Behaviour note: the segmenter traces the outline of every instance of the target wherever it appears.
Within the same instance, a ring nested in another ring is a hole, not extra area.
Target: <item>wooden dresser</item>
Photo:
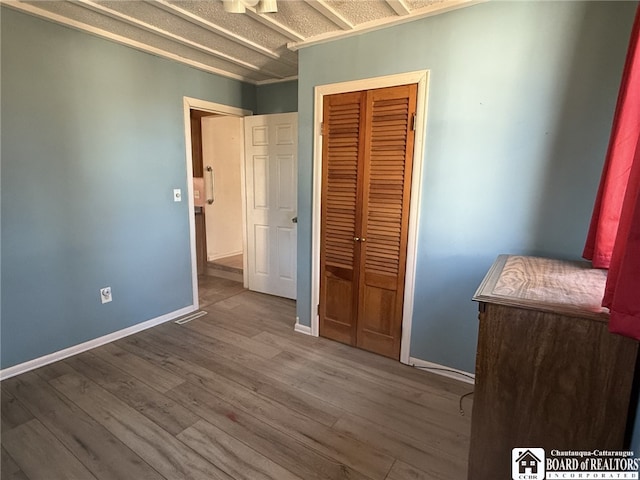
[[[518,447],[540,447],[549,450],[620,450],[623,444],[637,353],[637,341],[607,332],[608,311],[600,306],[606,279],[606,271],[593,269],[588,262],[573,262],[531,257],[502,255],[496,260],[472,299],[479,302],[480,320],[468,474],[468,480],[511,479],[511,449]]]

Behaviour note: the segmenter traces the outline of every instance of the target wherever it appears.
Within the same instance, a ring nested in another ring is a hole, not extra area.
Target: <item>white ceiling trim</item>
[[[257,84],[257,80],[207,65],[143,43],[68,18],[46,10],[41,9],[29,4],[23,3],[17,0],[2,0],[2,4],[8,7],[85,32],[110,40],[135,49],[184,64],[206,72],[252,84]]]
[[[384,28],[393,26],[444,13],[458,9],[486,2],[491,0],[445,0],[445,1],[412,11],[409,15],[406,15],[399,18],[389,18],[376,20],[356,25],[351,31],[338,31],[330,32],[312,37],[302,41],[288,43],[287,46],[290,50],[294,51],[311,46],[325,43],[339,39],[370,32]]]
[[[228,39],[236,43],[253,50],[269,58],[286,62],[279,54],[248,39],[238,35],[222,27],[212,23],[192,13],[164,0],[147,1],[146,3],[155,7],[176,15],[189,22]]]
[[[254,84],[259,86],[277,83],[281,83],[298,80],[298,76],[296,75],[280,79],[269,79],[257,81],[253,82]]]
[[[409,15],[411,12],[409,8],[403,0],[386,0],[387,4],[394,10],[397,15],[402,16]]]
[[[331,7],[322,0],[305,0],[306,4],[315,9],[326,18],[339,27],[344,30],[350,30],[354,29],[354,25],[348,20],[338,12]]]
[[[258,72],[264,72],[278,78],[283,78],[283,75],[273,72],[219,51],[172,33],[138,19],[132,17],[89,0],[75,0],[75,4],[129,24],[133,26],[150,32],[194,49],[211,55],[222,60],[224,60],[251,71]]]

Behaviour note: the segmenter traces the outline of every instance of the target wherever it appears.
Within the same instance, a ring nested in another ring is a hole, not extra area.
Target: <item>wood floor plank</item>
[[[144,480],[160,480],[161,476],[117,438],[68,399],[53,388],[38,375],[37,370],[6,380],[2,382],[2,389],[9,392],[29,409],[38,420],[42,423],[98,478],[108,480],[128,480],[132,478]],[[3,431],[2,439],[3,445],[5,440]]]
[[[305,364],[309,373],[305,382],[320,382],[333,386],[332,390],[346,391],[353,395],[365,398],[369,402],[380,406],[398,414],[397,418],[413,419],[412,423],[417,420],[429,428],[433,426],[446,429],[470,427],[469,418],[460,415],[459,410],[458,397],[448,398],[438,395],[434,395],[430,397],[417,397],[396,385],[392,387],[371,382],[359,375],[354,375],[352,371],[339,365],[328,365],[324,362],[309,363],[299,356],[286,352],[277,358],[283,364],[295,369]]]
[[[459,443],[460,438],[467,438],[470,421],[469,417],[460,417],[458,409],[458,398],[449,396],[448,400],[438,396],[427,406],[414,405],[407,403],[403,397],[405,393],[403,388],[398,387],[393,391],[382,392],[377,383],[368,382],[347,372],[324,374],[317,372],[329,360],[320,358],[315,366],[293,357],[288,353],[282,353],[270,363],[254,364],[250,368],[264,371],[266,375],[277,377],[276,371],[282,373],[286,366],[288,378],[295,387],[336,406],[356,414],[377,418],[385,427],[395,429],[400,432],[414,432],[417,440],[430,436],[441,441],[443,436],[452,445]],[[286,362],[276,364],[274,360],[280,360],[286,358]]]
[[[218,428],[202,420],[178,435],[178,439],[187,445],[231,476],[237,480],[304,480],[279,465]]]
[[[214,307],[233,311],[240,318],[246,317],[255,320],[268,320],[263,323],[266,328],[282,331],[286,334],[293,334],[293,327],[295,324],[295,302],[290,300],[279,297],[268,296],[254,292],[248,291],[240,295],[234,296],[217,303]]]
[[[432,389],[418,388],[400,382],[389,379],[381,379],[359,369],[353,368],[343,362],[327,359],[318,354],[312,355],[298,351],[294,353],[285,350],[278,358],[291,364],[300,365],[306,365],[316,373],[321,374],[329,378],[353,384],[354,382],[363,388],[372,388],[387,398],[397,398],[400,393],[402,402],[407,403],[406,408],[419,408],[427,406],[431,409],[436,408],[442,409],[445,414],[449,411],[457,415],[458,409],[451,411],[452,400],[458,398],[459,396]],[[404,405],[400,409],[405,410]]]
[[[233,280],[206,275],[199,275],[198,280],[199,300],[200,308],[206,309],[212,304],[214,304],[236,295],[245,291],[242,283]]]
[[[1,448],[0,465],[0,478],[3,480],[28,480],[28,478],[9,454],[4,447]]]
[[[313,337],[294,332],[296,335],[289,336],[277,335],[263,329],[260,333],[254,336],[253,339],[275,347],[281,350],[302,355],[312,354],[314,359],[319,353],[325,346],[330,341],[319,337]]]
[[[42,458],[64,452],[100,480],[264,479],[301,480],[392,480],[457,479],[465,477],[472,398],[465,399],[466,418],[459,417],[458,400],[473,386],[405,366],[394,361],[321,338],[306,336],[294,331],[296,302],[253,292],[236,292],[207,306],[208,315],[182,326],[169,322],[37,370],[1,381],[2,479],[29,480],[27,466],[40,476],[40,458],[31,455],[13,458],[16,442],[30,440],[29,448],[48,448]],[[55,469],[70,469],[54,478],[72,478],[78,474],[76,462],[55,464]],[[212,280],[208,287],[211,291],[237,288],[238,284],[222,285]],[[22,432],[16,441],[10,432]]]
[[[462,440],[455,450],[451,450],[451,445],[445,446],[441,444],[441,448],[437,448],[432,445],[423,444],[408,436],[390,429],[379,426],[375,421],[348,414],[339,419],[333,427],[334,429],[376,446],[390,456],[403,461],[429,474],[429,479],[440,480],[462,479],[466,477],[466,470],[468,447],[468,442]]]
[[[280,337],[265,332],[255,337],[274,344],[283,349],[283,353],[276,357],[274,361],[284,359],[298,371],[306,365],[305,371],[310,372],[310,376],[319,375],[339,389],[344,389],[382,404],[392,405],[394,409],[401,411],[403,415],[417,418],[447,429],[459,429],[466,433],[470,427],[470,416],[472,401],[467,398],[464,403],[466,415],[461,416],[459,412],[459,402],[461,394],[434,387],[430,383],[433,375],[425,372],[416,372],[423,380],[421,384],[411,381],[402,381],[403,377],[394,377],[390,375],[374,375],[375,370],[362,369],[350,362],[342,360],[338,361],[334,360],[321,349],[304,349],[292,343],[289,339]],[[456,391],[467,393],[473,390],[473,386],[453,380],[457,384]],[[411,367],[399,366],[406,369]]]
[[[248,414],[223,400],[214,396],[202,387],[188,382],[184,385],[167,393],[167,395],[186,406],[207,421],[305,480],[369,480],[366,476],[339,461],[323,455],[309,448],[289,435]]]
[[[158,366],[145,360],[140,357],[120,348],[112,342],[90,351],[97,357],[130,374],[155,389],[161,392],[165,392],[181,384],[185,380]]]
[[[233,312],[226,309],[218,308],[210,309],[210,313],[207,319],[209,321],[217,326],[249,338],[253,337],[264,331],[261,327],[252,323],[248,322],[243,318],[242,321],[238,321],[238,317]]]
[[[3,432],[3,446],[30,480],[48,480],[60,478],[67,480],[96,480],[95,476],[44,427],[36,418],[7,432]]]
[[[337,388],[335,383],[317,375],[309,374],[307,380],[295,385],[299,388],[355,415],[364,416],[375,420],[378,425],[407,435],[418,441],[429,444],[435,440],[446,450],[462,441],[466,438],[464,431],[460,430],[458,426],[447,427],[435,424],[420,418],[410,416],[399,410],[389,409],[369,399],[367,395],[348,390]]]
[[[98,421],[127,445],[142,458],[168,479],[223,480],[231,480],[231,478],[212,464],[206,461],[159,426],[108,392],[79,374],[68,374],[51,381],[51,385],[72,400],[88,414]]]
[[[47,365],[37,369],[37,373],[39,377],[46,381],[51,380],[68,373],[72,373],[73,369],[64,362],[64,360],[60,360],[60,361]]]
[[[125,403],[154,422],[159,426],[170,433],[176,435],[197,422],[199,418],[188,410],[135,378],[121,371],[89,352],[86,352],[67,361],[75,370],[99,385]]]
[[[458,410],[458,399],[436,396],[428,407],[410,403],[403,398],[405,391],[399,388],[383,390],[377,384],[368,382],[343,370],[335,372],[331,370],[326,375],[319,377],[312,371],[324,368],[320,360],[315,367],[306,364],[302,359],[284,353],[277,358],[288,356],[286,364],[291,371],[290,380],[298,390],[308,391],[311,396],[316,395],[327,403],[333,402],[338,413],[341,407],[349,409],[353,414],[364,414],[376,418],[387,428],[394,429],[398,432],[406,432],[413,433],[416,441],[421,441],[428,437],[443,442],[452,448],[460,444],[466,446],[465,441],[468,437],[470,422],[468,417],[460,417]],[[169,349],[178,355],[188,356],[192,362],[208,368],[236,381],[247,373],[233,370],[225,373],[226,366],[219,365],[222,360],[212,361],[211,354],[208,358],[194,357],[192,345],[206,345],[206,340],[186,338],[178,339],[178,335],[171,335],[168,341],[178,345],[183,342],[180,349],[158,344],[164,350]],[[277,378],[276,372],[283,367],[272,362],[256,362],[246,365],[247,369],[261,370],[272,378]],[[244,384],[257,391],[257,384]],[[216,346],[212,351],[221,352]]]
[[[245,299],[245,293],[237,298],[229,299],[212,306],[209,310],[210,312],[208,319],[211,323],[233,328],[240,325],[246,328],[250,328],[255,331],[254,335],[264,331],[268,331],[280,335],[301,337],[313,341],[317,341],[318,337],[313,337],[295,332],[293,328],[294,323],[292,314],[294,310],[287,311],[288,306],[282,306],[273,308],[269,305],[252,305],[252,302],[239,303]],[[242,321],[238,322],[239,317]]]
[[[248,351],[266,359],[270,359],[282,352],[281,350],[236,333],[223,329],[211,324],[207,319],[198,319],[184,325],[184,328],[190,329],[202,335],[221,341],[238,348]]]
[[[221,341],[216,338],[203,335],[191,329],[176,325],[165,324],[159,328],[144,332],[140,335],[136,336],[136,339],[158,343],[163,345],[166,343],[189,351],[192,347],[204,349],[214,354],[242,363],[263,362],[267,359],[256,354],[249,350],[238,348],[229,343]]]
[[[326,353],[334,358],[350,362],[354,367],[358,366],[367,370],[372,370],[382,376],[390,375],[396,377],[400,377],[411,382],[420,383],[439,390],[444,393],[449,392],[455,395],[466,393],[470,384],[450,378],[425,370],[404,365],[389,358],[378,355],[373,355],[369,352],[343,344],[339,342],[330,341],[326,346]],[[428,382],[424,380],[428,378]]]
[[[333,431],[327,427],[272,400],[255,393],[196,363],[190,362],[175,355],[167,365],[171,365],[178,372],[190,381],[201,385],[219,398],[223,398],[240,409],[287,433],[306,445],[355,469],[374,479],[383,479],[393,463],[392,459],[356,440]]]
[[[410,392],[418,396],[425,394],[443,396],[450,399],[455,398],[469,390],[469,385],[452,379],[446,379],[447,386],[451,381],[456,385],[454,390],[445,389],[439,386],[435,388],[434,383],[441,384],[440,376],[427,372],[418,370],[372,353],[361,351],[355,348],[350,349],[358,352],[352,357],[345,355],[335,356],[331,352],[337,342],[321,338],[320,348],[305,348],[299,345],[299,340],[265,331],[253,338],[267,343],[288,352],[296,354],[315,362],[321,359],[322,363],[336,367],[338,366],[350,371],[355,375],[386,387],[401,387],[403,391]],[[393,368],[388,368],[389,371],[370,366],[373,361],[387,365],[389,363],[393,364]],[[362,357],[361,361],[356,359]]]
[[[10,430],[34,418],[32,414],[12,395],[5,389],[0,389],[0,415],[1,419],[0,430],[2,432]]]
[[[243,319],[240,328],[258,330],[255,334],[266,331],[275,335],[290,336],[294,334],[293,327],[285,324],[271,322],[269,318],[262,318],[271,314],[267,313],[259,313],[255,312],[247,313],[246,311],[238,312],[234,310],[226,310],[220,304],[216,304],[212,310],[210,321],[215,324],[223,326],[229,330],[234,331],[238,328],[238,322],[232,320],[239,317]],[[246,332],[236,332],[242,334]]]
[[[401,461],[396,461],[386,480],[431,480],[443,478],[451,479],[452,478],[460,478],[458,479],[466,478],[466,476],[454,477],[435,477],[412,466],[408,465]]]
[[[261,358],[249,353],[240,353],[231,346],[221,348],[218,342],[200,336],[188,330],[181,335],[173,335],[160,337],[151,335],[146,337],[163,351],[169,351],[186,358],[190,361],[213,371],[255,392],[278,402],[291,409],[330,427],[342,415],[343,411],[326,402],[293,387],[291,378],[277,377],[277,365],[271,362],[265,362]]]

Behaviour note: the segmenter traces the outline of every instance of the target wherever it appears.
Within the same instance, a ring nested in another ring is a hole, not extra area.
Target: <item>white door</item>
[[[250,290],[295,299],[296,293],[297,184],[297,113],[262,115],[245,117],[245,161],[247,201],[248,286]]]

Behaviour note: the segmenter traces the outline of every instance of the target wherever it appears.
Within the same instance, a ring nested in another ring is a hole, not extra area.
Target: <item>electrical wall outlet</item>
[[[101,301],[102,304],[107,303],[112,301],[112,294],[111,287],[105,287],[100,289],[100,293]]]

